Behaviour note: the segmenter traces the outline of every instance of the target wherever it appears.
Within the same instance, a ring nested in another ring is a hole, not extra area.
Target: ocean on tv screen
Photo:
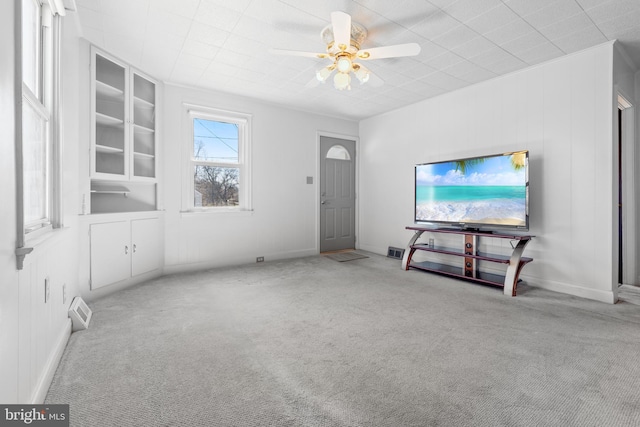
[[[462,165],[457,161],[420,165],[416,166],[416,221],[450,222],[522,226],[526,226],[526,170],[509,156],[496,156],[474,160]]]

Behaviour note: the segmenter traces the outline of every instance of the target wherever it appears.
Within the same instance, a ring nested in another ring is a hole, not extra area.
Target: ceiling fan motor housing
[[[367,29],[359,23],[351,21],[350,45],[345,51],[353,55],[354,55],[359,51],[361,45],[367,36]],[[333,56],[341,51],[339,47],[335,45],[333,29],[332,25],[327,25],[321,32],[321,39],[326,44],[328,53]]]

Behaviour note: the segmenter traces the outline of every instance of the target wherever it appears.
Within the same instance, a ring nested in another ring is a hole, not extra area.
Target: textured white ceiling
[[[160,80],[246,96],[302,110],[359,120],[611,40],[618,39],[631,60],[640,66],[640,0],[277,0],[76,0],[80,26],[86,39]],[[274,55],[267,51],[272,48],[322,52],[326,49],[320,39],[320,30],[330,23],[330,13],[337,10],[344,11],[367,28],[369,35],[362,47],[373,47],[412,42],[418,43],[423,50],[415,57],[367,61],[367,67],[386,82],[383,86],[360,85],[355,79],[351,91],[338,91],[329,83],[306,88],[318,69],[329,64],[328,60]]]

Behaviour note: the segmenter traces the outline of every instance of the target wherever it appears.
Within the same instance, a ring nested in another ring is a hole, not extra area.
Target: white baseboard
[[[43,404],[47,393],[50,387],[55,373],[57,369],[71,334],[71,320],[67,319],[56,342],[44,368],[32,395],[31,404]]]
[[[610,304],[614,304],[618,300],[617,291],[611,290],[599,290],[562,282],[542,279],[527,275],[526,272],[527,268],[525,266],[524,273],[519,276],[527,285],[565,294],[571,295],[602,302]],[[375,246],[360,244],[359,249],[365,250],[382,255],[386,254],[386,250]]]
[[[381,248],[374,246],[365,244],[361,244],[357,243],[356,248],[357,249],[370,252],[376,254],[384,256],[386,256],[388,247],[382,248]],[[397,245],[395,246],[401,249],[406,249],[407,246],[406,243],[401,245]]]
[[[146,273],[111,284],[100,287],[96,289],[89,289],[82,291],[80,296],[87,302],[93,302],[103,297],[113,294],[117,292],[134,286],[138,284],[161,276],[164,274],[162,269],[158,269]]]
[[[606,303],[613,304],[617,301],[617,296],[613,290],[606,291],[602,290],[592,289],[561,282],[547,280],[543,280],[523,274],[519,276],[527,285],[557,292],[571,295]]]
[[[165,265],[163,273],[166,275],[172,274],[199,271],[214,268],[234,266],[251,264],[255,262],[254,258],[248,259],[243,255],[238,257],[218,258],[214,260],[184,264]],[[318,255],[318,250],[314,248],[302,250],[287,251],[272,253],[264,253],[265,262],[287,259],[299,258],[309,256]]]

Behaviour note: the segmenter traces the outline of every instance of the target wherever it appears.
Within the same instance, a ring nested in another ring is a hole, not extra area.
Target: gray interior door
[[[355,248],[355,141],[320,136],[320,251],[324,252]]]

